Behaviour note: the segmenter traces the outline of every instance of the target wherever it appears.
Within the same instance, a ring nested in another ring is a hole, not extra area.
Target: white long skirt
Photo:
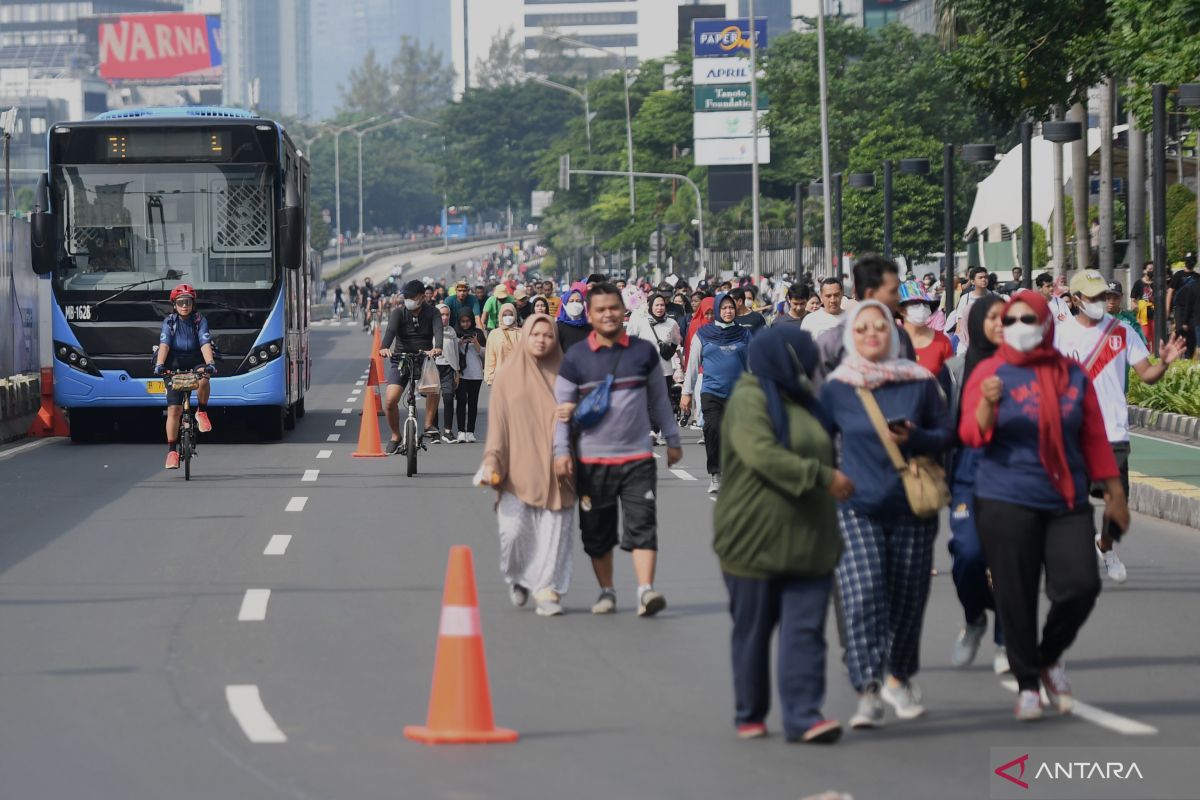
[[[576,523],[573,509],[554,511],[529,506],[511,493],[502,492],[497,510],[500,545],[500,569],[507,583],[520,585],[535,594],[544,589],[550,589],[561,596],[568,590],[573,568],[573,541]]]

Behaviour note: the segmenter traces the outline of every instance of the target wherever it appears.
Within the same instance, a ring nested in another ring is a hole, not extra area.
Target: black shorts
[[[205,364],[202,354],[183,353],[178,355],[174,354],[169,354],[165,363],[166,369],[170,371],[182,371],[194,369]],[[184,392],[171,389],[171,379],[165,378],[166,390],[166,402],[168,406],[182,406],[184,401]]]
[[[410,377],[409,373],[410,359],[392,360],[387,382],[391,385],[399,386],[402,390],[408,385]],[[422,354],[415,359],[416,368],[418,372],[423,368],[426,356]]]
[[[584,549],[590,557],[602,557],[618,545],[624,550],[657,550],[656,493],[656,465],[653,457],[618,465],[577,463],[577,489],[580,506],[580,524]],[[618,538],[618,500],[623,518],[623,532]]]

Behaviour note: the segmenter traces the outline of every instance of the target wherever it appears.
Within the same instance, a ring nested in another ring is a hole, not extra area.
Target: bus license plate
[[[148,394],[159,395],[165,395],[165,385],[164,381],[155,380],[147,381],[146,388]]]

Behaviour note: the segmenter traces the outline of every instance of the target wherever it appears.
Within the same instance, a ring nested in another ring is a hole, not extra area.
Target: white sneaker
[[[959,668],[966,668],[972,664],[976,656],[983,637],[987,630],[987,620],[986,613],[979,622],[965,626],[960,632],[953,646],[951,660],[952,666]]]
[[[997,648],[994,654],[993,665],[995,675],[1003,675],[1011,672],[1011,668],[1005,647],[1002,646]]]
[[[1014,717],[1020,721],[1036,721],[1043,719],[1043,707],[1039,693],[1031,690],[1020,691],[1014,711]]]
[[[921,716],[925,713],[924,707],[920,704],[921,694],[919,687],[910,680],[900,685],[893,687],[890,682],[885,682],[881,691],[881,699],[893,707],[898,717],[905,720],[914,719]]]
[[[879,687],[875,684],[870,684],[860,696],[856,713],[849,719],[849,725],[854,729],[871,729],[881,727],[884,723],[884,710],[880,695]]]
[[[1073,708],[1073,699],[1069,682],[1065,670],[1065,665],[1061,660],[1040,670],[1040,677],[1050,705],[1063,714],[1069,714]]]
[[[708,494],[717,494],[720,490],[721,477],[719,473],[710,475],[710,482],[707,491]]]
[[[474,432],[466,432],[466,442],[471,443],[476,443],[477,441]]]
[[[456,443],[467,443],[466,433],[462,431],[457,434]]]
[[[1115,551],[1115,546],[1105,553],[1099,549],[1099,535],[1097,535],[1097,540],[1096,548],[1098,556],[1104,567],[1109,577],[1118,583],[1124,583],[1127,579],[1127,571],[1125,566]]]
[[[529,598],[529,591],[524,587],[518,584],[512,584],[509,588],[509,594],[512,605],[519,608],[525,606]]]

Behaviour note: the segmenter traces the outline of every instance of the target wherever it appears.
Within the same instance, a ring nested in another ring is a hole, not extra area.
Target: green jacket
[[[714,511],[714,548],[724,572],[740,577],[761,578],[784,576],[824,577],[830,574],[838,563],[843,547],[833,498],[826,491],[834,471],[833,443],[822,425],[801,406],[784,397],[789,422],[790,448],[780,446],[768,416],[765,396],[756,377],[747,373],[740,378],[725,408],[721,432],[722,485]]]

